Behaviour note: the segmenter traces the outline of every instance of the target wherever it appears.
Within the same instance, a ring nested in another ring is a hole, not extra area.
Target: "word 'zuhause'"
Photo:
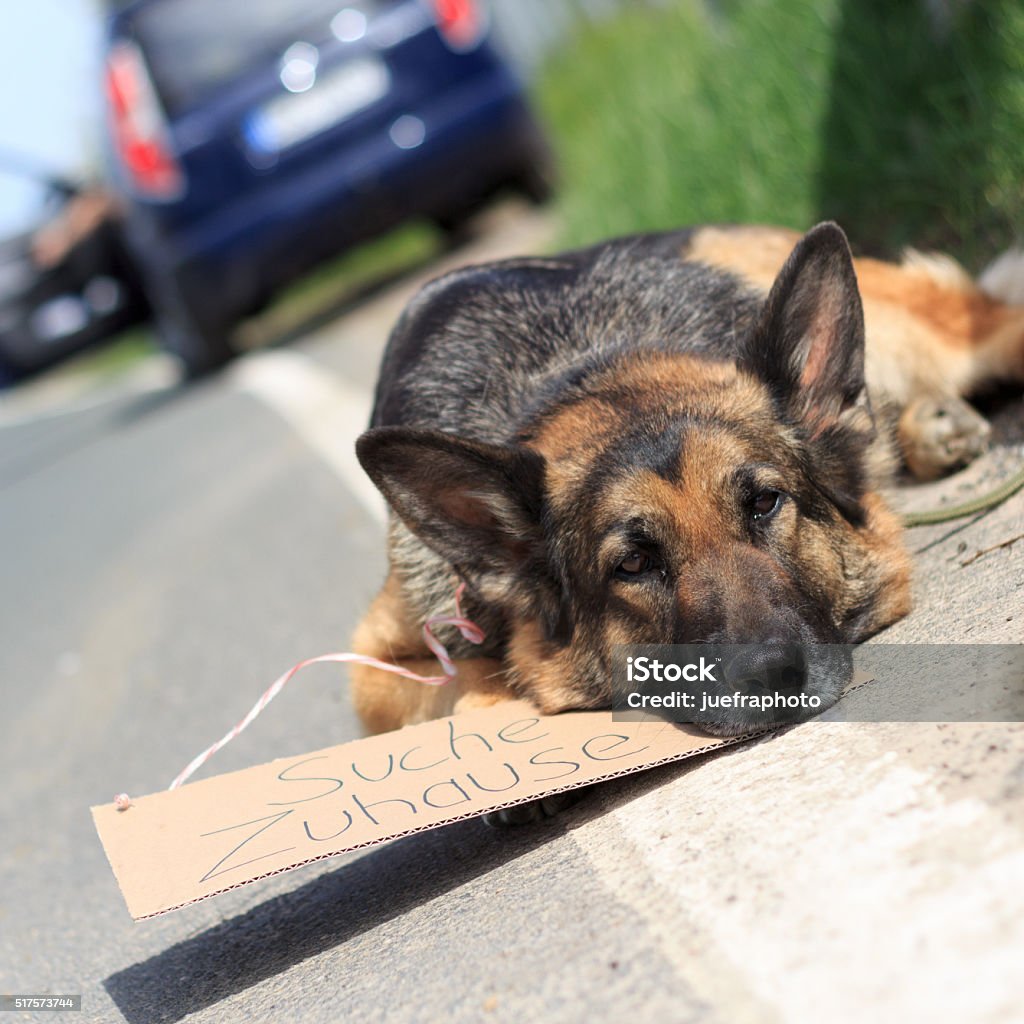
[[[567,783],[588,762],[616,762],[647,750],[626,733],[603,732],[580,741],[571,748],[542,742],[550,734],[542,729],[539,717],[514,721],[490,734],[457,732],[454,719],[447,722],[447,736],[437,735],[433,744],[422,743],[381,755],[375,763],[358,762],[336,763],[330,753],[295,760],[277,772],[272,793],[264,806],[284,809],[202,833],[200,839],[219,835],[220,850],[234,842],[198,880],[200,884],[258,861],[283,854],[302,846],[342,842],[350,830],[376,828],[397,834],[416,826],[424,814],[450,809],[456,813],[461,805],[515,801],[517,791],[533,791],[537,783]],[[405,776],[401,797],[373,792],[376,785]],[[475,767],[459,768],[463,758],[469,758]]]

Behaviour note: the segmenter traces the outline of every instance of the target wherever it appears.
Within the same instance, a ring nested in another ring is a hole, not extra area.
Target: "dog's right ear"
[[[356,451],[361,465],[408,528],[445,559],[484,596],[499,600],[515,582],[516,575],[540,547],[540,519],[543,496],[544,461],[541,456],[527,448],[481,444],[446,433],[398,427],[381,427],[369,430],[357,440]]]
[[[775,398],[813,434],[828,428],[856,403],[865,390],[865,340],[863,312],[853,262],[846,236],[835,223],[821,223],[801,238],[773,283],[756,328],[748,340],[741,364],[768,384]]]
[[[814,484],[854,523],[863,518],[861,502],[865,489],[865,452],[875,430],[866,394],[864,317],[853,260],[845,234],[835,223],[821,223],[801,238],[777,276],[739,363],[766,383],[782,415],[804,428],[816,466]]]

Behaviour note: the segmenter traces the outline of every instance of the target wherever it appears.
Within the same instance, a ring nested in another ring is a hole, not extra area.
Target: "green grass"
[[[612,234],[712,221],[769,222],[804,228],[823,218],[837,217],[862,250],[890,253],[907,243],[949,248],[974,267],[1011,241],[1024,214],[1024,5],[1010,0],[980,0],[961,6],[947,33],[935,31],[918,0],[681,0],[668,6],[632,4],[609,20],[585,27],[573,43],[549,62],[535,90],[555,140],[565,185],[559,202],[566,244],[579,244]]]

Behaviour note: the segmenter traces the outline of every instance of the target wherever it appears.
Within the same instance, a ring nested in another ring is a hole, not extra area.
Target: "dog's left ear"
[[[485,598],[496,601],[507,600],[520,581],[533,575],[530,567],[541,546],[544,460],[539,454],[522,447],[483,444],[440,432],[392,426],[370,429],[358,439],[356,449],[361,465],[408,528],[456,569]]]
[[[834,223],[828,222],[817,225],[798,242],[775,281],[739,364],[766,382],[788,416],[804,424],[813,436],[835,424],[843,412],[854,405],[865,389],[863,311],[846,234]]]

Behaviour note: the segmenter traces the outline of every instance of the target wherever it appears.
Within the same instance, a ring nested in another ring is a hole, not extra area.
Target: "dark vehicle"
[[[135,0],[109,19],[107,79],[114,181],[127,202],[127,234],[144,277],[162,341],[194,376],[215,368],[233,356],[231,329],[243,317],[259,310],[277,288],[323,259],[418,215],[452,228],[496,190],[512,184],[540,202],[549,190],[549,152],[515,76],[489,43],[483,9],[467,0]]]
[[[48,366],[143,319],[149,312],[121,237],[111,197],[101,189],[81,187],[59,178],[37,177],[40,194],[38,224],[0,242],[0,384]]]

